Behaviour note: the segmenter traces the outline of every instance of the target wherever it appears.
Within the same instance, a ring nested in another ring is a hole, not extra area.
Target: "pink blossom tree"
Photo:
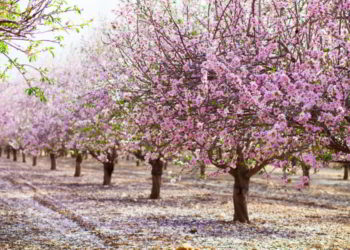
[[[41,102],[38,100],[40,106],[35,111],[35,118],[32,122],[32,129],[26,137],[28,146],[32,151],[44,150],[50,154],[51,170],[56,170],[56,159],[61,151],[65,149],[65,143],[68,139],[69,122],[71,114],[67,107],[67,101],[66,97],[63,93],[63,89],[56,86],[51,88],[42,86],[45,92],[45,102]]]
[[[123,119],[124,113],[121,93],[118,89],[117,75],[111,66],[113,63],[113,59],[110,53],[110,47],[103,43],[103,30],[96,30],[89,40],[83,42],[80,51],[79,56],[71,60],[75,67],[66,67],[51,73],[58,84],[73,93],[70,98],[68,110],[71,114],[67,117],[70,121],[69,124],[68,139],[66,144],[67,148],[75,151],[76,155],[76,175],[79,176],[80,166],[82,159],[82,151],[89,151],[91,155],[103,164],[104,168],[104,185],[110,185],[115,163],[122,148],[122,143],[124,130]]]
[[[151,105],[146,105],[143,101],[141,105],[138,101],[132,100],[133,108],[128,110],[129,114],[125,118],[128,122],[128,128],[127,130],[128,134],[126,135],[127,143],[125,143],[126,150],[132,153],[138,159],[151,165],[152,185],[150,199],[159,199],[160,195],[163,171],[167,162],[174,156],[176,151],[171,150],[172,138],[166,131],[162,131],[160,128],[164,122],[162,114],[153,109],[158,109]]]
[[[201,152],[192,161],[202,160],[207,164],[212,164],[232,175],[235,181],[233,195],[235,213],[234,221],[248,222],[247,199],[250,178],[269,164],[286,165],[293,154],[301,157],[313,166],[317,165],[316,157],[312,153],[321,141],[318,127],[309,123],[318,104],[325,105],[324,89],[333,89],[333,96],[338,95],[336,89],[348,90],[347,65],[348,37],[346,13],[350,6],[348,1],[330,1],[323,3],[316,1],[301,1],[295,2],[254,0],[242,2],[237,0],[217,1],[183,1],[177,4],[167,0],[127,2],[117,13],[118,17],[114,24],[115,32],[110,36],[123,60],[124,73],[129,79],[125,91],[130,93],[130,99],[149,110],[148,118],[158,117],[158,133],[167,133],[171,138],[172,150],[176,150],[176,145]],[[344,121],[343,116],[336,115],[333,104],[332,116],[337,121]],[[148,133],[150,138],[155,137],[155,133]],[[340,101],[345,99],[334,97]]]
[[[122,118],[124,113],[118,101],[106,89],[99,89],[80,98],[79,103],[81,106],[73,112],[74,116],[78,119],[73,126],[74,133],[69,144],[80,150],[88,150],[94,158],[103,164],[104,170],[104,176],[103,185],[111,185],[111,179],[115,164],[118,157],[118,152],[122,151],[122,142],[124,134],[123,124],[123,120]]]
[[[42,103],[37,98],[29,96],[25,93],[26,84],[19,84],[15,85],[10,85],[7,89],[0,93],[2,103],[0,125],[2,131],[1,138],[3,140],[3,144],[11,145],[14,156],[15,158],[17,155],[17,151],[22,150],[22,158],[25,162],[25,154],[28,153],[35,157],[36,153],[28,139],[33,131],[32,126],[36,118],[36,114],[41,112]]]

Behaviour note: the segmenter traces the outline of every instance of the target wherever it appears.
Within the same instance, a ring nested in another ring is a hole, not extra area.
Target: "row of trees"
[[[153,187],[151,198],[158,198],[164,163],[170,159],[180,159],[185,165],[212,164],[222,171],[230,174],[234,180],[233,196],[235,221],[248,222],[247,200],[250,178],[269,165],[287,169],[296,163],[309,168],[317,168],[329,161],[349,161],[349,121],[350,90],[349,77],[349,18],[350,0],[312,1],[227,0],[223,1],[209,0],[198,1],[139,0],[125,2],[116,12],[116,20],[103,30],[101,40],[85,44],[81,55],[75,57],[66,68],[57,69],[50,72],[57,82],[53,86],[37,85],[45,91],[45,100],[34,99],[22,94],[20,88],[10,88],[1,93],[2,104],[0,125],[3,145],[9,144],[16,148],[22,147],[33,154],[42,148],[55,155],[62,149],[74,150],[78,156],[85,150],[103,164],[105,173],[104,184],[109,184],[116,157],[124,152],[132,153],[152,166]]]

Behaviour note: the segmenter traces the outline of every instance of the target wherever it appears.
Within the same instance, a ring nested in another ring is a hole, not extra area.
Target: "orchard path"
[[[350,182],[340,180],[342,170],[325,170],[318,176],[312,176],[313,181],[310,188],[300,191],[291,186],[283,189],[276,181],[267,180],[260,177],[254,178],[251,186],[249,208],[252,225],[232,224],[232,179],[228,176],[210,177],[206,180],[199,180],[195,172],[184,170],[182,179],[174,183],[170,180],[178,176],[181,171],[178,167],[170,166],[164,174],[161,200],[147,200],[150,190],[150,169],[146,166],[136,167],[134,162],[121,161],[116,167],[113,177],[113,186],[104,188],[101,184],[102,178],[101,166],[91,159],[83,163],[82,177],[76,178],[72,177],[74,170],[74,159],[66,158],[58,160],[58,171],[50,171],[47,159],[40,158],[38,166],[33,167],[28,163],[14,162],[0,157],[0,249],[174,249],[185,244],[201,249],[350,249]]]
[[[0,249],[23,249],[23,246],[29,246],[33,248],[41,249],[70,248],[72,242],[74,242],[74,248],[83,249],[97,249],[106,247],[103,241],[86,226],[81,225],[79,219],[74,217],[74,213],[67,213],[64,206],[57,201],[46,195],[44,191],[36,187],[24,178],[22,171],[18,171],[20,167],[20,163],[16,163],[0,160],[0,179]]]

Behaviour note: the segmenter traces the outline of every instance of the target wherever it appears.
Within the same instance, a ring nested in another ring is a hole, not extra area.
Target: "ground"
[[[350,181],[341,180],[342,170],[323,169],[316,175],[311,175],[312,181],[310,188],[298,190],[293,181],[287,188],[281,184],[278,171],[274,171],[270,180],[260,176],[253,178],[250,189],[249,206],[251,224],[232,223],[233,214],[232,193],[233,181],[231,177],[226,175],[211,175],[205,180],[199,178],[197,172],[170,165],[164,174],[160,200],[147,200],[151,188],[150,167],[145,165],[137,167],[135,162],[120,161],[113,175],[113,185],[109,187],[102,187],[102,168],[99,163],[90,159],[83,162],[82,177],[74,177],[74,158],[59,158],[56,171],[50,171],[48,158],[39,158],[37,167],[32,167],[30,163],[13,162],[2,157],[0,163],[0,249],[187,249],[350,249]],[[174,177],[179,177],[180,171],[183,179],[174,182]],[[213,172],[214,168],[207,171]]]

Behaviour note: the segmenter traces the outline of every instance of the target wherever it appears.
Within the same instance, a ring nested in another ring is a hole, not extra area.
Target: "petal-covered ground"
[[[168,167],[164,174],[160,200],[147,200],[151,187],[150,168],[145,165],[136,167],[135,162],[120,161],[115,170],[111,187],[101,186],[103,172],[100,164],[90,159],[83,163],[82,177],[73,177],[74,169],[74,158],[59,158],[57,171],[50,171],[48,160],[40,157],[38,166],[33,167],[28,163],[13,162],[0,157],[0,249],[177,249],[350,249],[350,181],[341,180],[342,170],[324,169],[316,175],[312,175],[312,182],[309,188],[298,190],[293,183],[286,188],[278,182],[278,171],[268,180],[258,176],[252,180],[248,207],[252,224],[232,223],[233,214],[232,193],[233,180],[230,176],[222,175],[201,180],[197,172],[173,166]],[[182,172],[182,179],[175,182],[171,181]],[[208,172],[215,171],[209,168]]]

